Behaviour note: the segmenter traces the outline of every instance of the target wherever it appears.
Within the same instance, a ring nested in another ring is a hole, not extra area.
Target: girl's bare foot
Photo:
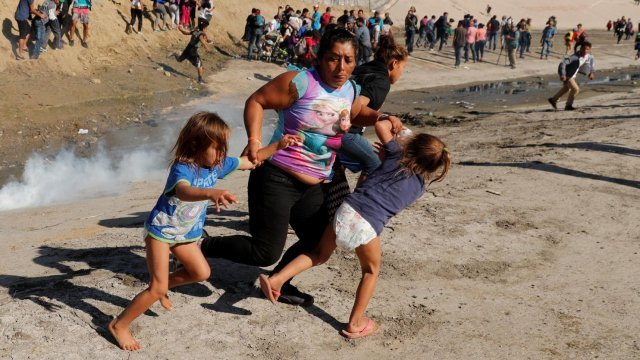
[[[118,344],[123,350],[132,351],[136,351],[142,348],[140,344],[133,336],[127,326],[123,329],[117,327],[117,318],[115,318],[108,324],[108,329]]]
[[[357,325],[348,324],[346,328],[341,331],[342,335],[350,339],[356,339],[364,337],[371,335],[375,333],[379,330],[379,326],[370,318],[362,317]]]
[[[167,294],[164,295],[164,296],[160,298],[160,302],[163,308],[167,310],[167,311],[171,311],[173,309],[173,305]]]

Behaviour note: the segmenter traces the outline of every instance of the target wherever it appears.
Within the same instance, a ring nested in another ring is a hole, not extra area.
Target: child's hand
[[[237,203],[237,198],[230,191],[224,190],[212,189],[210,193],[209,198],[216,206],[216,212],[220,212],[220,206],[223,206],[224,208],[228,208],[228,204]]]
[[[300,136],[296,135],[286,134],[279,141],[277,147],[278,151],[292,145],[301,145],[302,143],[302,139]]]

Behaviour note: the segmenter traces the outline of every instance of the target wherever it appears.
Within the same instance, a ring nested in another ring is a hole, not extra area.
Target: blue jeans
[[[541,59],[543,56],[547,58],[550,52],[551,44],[551,40],[543,40],[541,54]]]
[[[35,42],[34,46],[32,50],[31,57],[34,59],[38,59],[39,55],[40,55],[41,49],[44,43],[45,33],[45,25],[41,19],[35,19],[32,23],[34,27],[35,37]]]
[[[491,49],[496,50],[497,42],[497,32],[493,31],[491,31],[490,33],[489,31],[488,46],[487,44],[488,49]]]
[[[412,53],[413,51],[414,40],[415,34],[415,30],[407,30],[406,33],[406,46],[408,53]]]
[[[254,32],[256,31],[251,30],[248,45],[248,59],[252,59],[251,58],[253,54],[253,50],[254,44],[258,51],[258,53],[257,58],[260,59],[260,50],[259,43],[261,39],[263,34],[261,32],[259,33]]]
[[[475,63],[476,59],[477,61],[475,47],[475,43],[466,43],[464,47],[464,55],[465,61],[466,63],[469,59],[469,50],[470,50],[472,55],[472,59]]]
[[[342,139],[342,144],[338,154],[341,162],[345,167],[354,172],[361,170],[364,175],[369,175],[380,166],[381,162],[373,147],[363,135],[355,133],[346,133]]]
[[[482,60],[484,55],[484,50],[486,42],[487,41],[481,40],[480,41],[476,41],[475,45],[476,57],[477,60]]]

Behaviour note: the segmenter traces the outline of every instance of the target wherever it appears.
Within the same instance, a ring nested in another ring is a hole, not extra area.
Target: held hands
[[[292,145],[302,145],[302,139],[300,136],[296,135],[286,134],[279,141],[277,147],[278,151]]]
[[[388,116],[388,120],[391,122],[392,128],[392,132],[393,134],[397,134],[401,132],[404,126],[403,127],[402,121],[398,117],[391,115],[392,116]]]
[[[260,149],[261,145],[260,141],[254,140],[249,140],[248,144],[247,145],[244,149],[242,153],[242,156],[247,156],[248,160],[252,163],[258,167],[261,163],[258,158],[258,150]]]
[[[215,189],[211,189],[209,196],[210,201],[215,204],[216,212],[220,213],[220,207],[228,208],[230,204],[238,202],[236,197],[230,192],[226,190]]]
[[[566,82],[567,78],[566,76],[562,76],[561,75],[560,80],[564,82],[565,80]]]

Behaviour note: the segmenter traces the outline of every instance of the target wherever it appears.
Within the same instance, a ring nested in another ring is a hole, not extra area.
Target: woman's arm
[[[258,150],[257,154],[258,162],[262,162],[270,157],[278,150],[283,149],[296,143],[301,143],[302,139],[297,135],[285,134],[280,140]],[[255,165],[249,160],[248,156],[242,156],[238,159],[240,159],[239,170],[250,170],[255,168]]]
[[[266,109],[285,109],[291,106],[297,100],[298,96],[297,90],[292,80],[299,73],[296,71],[292,71],[280,75],[263,86],[251,95],[246,101],[244,111],[244,122],[246,131],[248,138],[248,143],[243,152],[254,165],[259,163],[258,156],[258,151],[261,146],[261,133],[264,111]]]
[[[393,124],[392,128],[395,133],[399,132],[403,126],[401,120],[395,116],[384,114],[372,109],[365,105],[363,103],[365,97],[358,97],[352,106],[351,113],[351,117],[353,125],[360,126],[370,126],[375,124],[379,119],[387,119]]]

